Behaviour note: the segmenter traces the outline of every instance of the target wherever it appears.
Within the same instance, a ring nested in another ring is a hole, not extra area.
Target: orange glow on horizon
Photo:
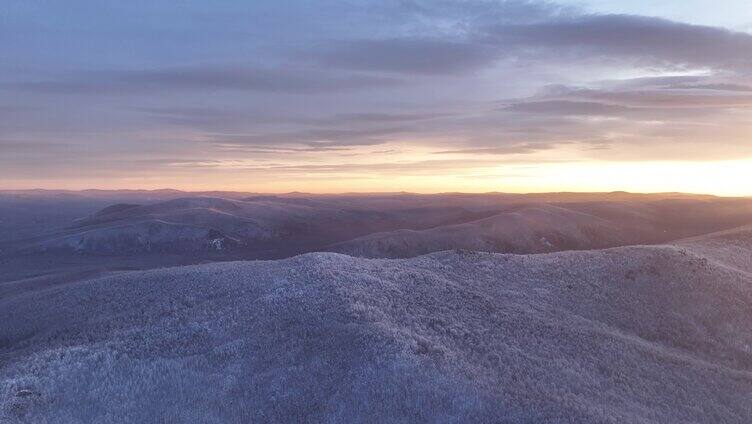
[[[211,169],[157,176],[146,175],[126,178],[68,179],[63,183],[46,180],[26,180],[4,181],[0,189],[28,189],[37,188],[70,190],[93,189],[160,189],[169,188],[190,191],[241,191],[265,193],[282,193],[295,191],[319,194],[330,194],[348,192],[396,192],[400,191],[420,193],[461,192],[473,193],[490,192],[529,193],[544,192],[600,192],[623,191],[646,193],[677,192],[726,196],[752,196],[752,159],[705,162],[670,162],[666,161],[644,162],[572,162],[537,164],[506,164],[454,170],[449,175],[438,175],[434,172],[418,173],[359,173],[355,171],[340,174],[302,173],[293,176],[273,175],[260,180],[258,175],[246,176],[243,171],[224,172]]]

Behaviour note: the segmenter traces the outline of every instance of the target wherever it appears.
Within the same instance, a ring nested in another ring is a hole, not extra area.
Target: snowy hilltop
[[[145,271],[115,272],[94,278],[51,282],[43,277],[0,284],[0,422],[19,423],[231,422],[448,422],[749,423],[752,419],[752,241],[748,227],[670,244],[532,255],[508,255],[451,250],[408,259],[361,259],[333,253],[314,253],[276,261],[228,262]]]

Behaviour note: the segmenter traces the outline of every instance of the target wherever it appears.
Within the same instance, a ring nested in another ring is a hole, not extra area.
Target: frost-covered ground
[[[579,194],[506,195],[502,193],[415,195],[410,194],[303,196],[256,196],[224,198],[185,193],[180,198],[152,199],[145,194],[111,193],[111,197],[91,199],[80,192],[69,193],[64,199],[47,194],[9,196],[0,191],[0,257],[12,255],[143,256],[180,255],[195,262],[202,260],[279,259],[309,252],[328,251],[372,258],[402,258],[451,249],[467,249],[505,253],[541,253],[577,249],[593,249],[639,244],[655,244],[732,228],[752,223],[752,199],[695,197],[683,195],[637,195],[613,193]]]
[[[372,258],[406,258],[438,251],[457,249],[507,253],[541,253],[577,249],[589,249],[611,247],[623,245],[647,243],[655,233],[645,221],[635,228],[628,225],[621,225],[603,218],[553,205],[537,205],[508,212],[503,212],[484,219],[463,223],[436,227],[419,231],[404,229],[367,235],[330,246],[328,250],[353,256]]]
[[[0,295],[0,423],[282,422],[457,422],[752,423],[752,251],[743,230],[670,245],[534,255],[444,252],[404,260],[370,260],[329,253],[314,253],[278,261],[223,263],[123,273],[81,281],[22,285]],[[713,253],[734,251],[733,261]]]

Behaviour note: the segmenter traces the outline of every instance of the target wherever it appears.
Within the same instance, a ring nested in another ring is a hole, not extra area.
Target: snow
[[[509,253],[540,253],[571,249],[600,248],[631,244],[639,240],[648,241],[648,237],[638,231],[628,230],[616,223],[591,215],[552,205],[542,205],[496,214],[490,217],[460,224],[442,226],[420,231],[410,231],[402,230],[372,234],[334,245],[329,249],[336,252],[371,258],[392,258],[411,257],[436,251],[452,249],[463,249]]]
[[[144,204],[116,203],[80,219],[59,224],[60,228],[21,231],[18,223],[0,227],[0,245],[4,228],[13,232],[12,239],[23,240],[17,233],[40,231],[19,249],[24,253],[39,253],[122,256],[175,254],[198,259],[262,259],[282,258],[311,251],[329,251],[372,258],[405,258],[450,249],[466,249],[504,253],[540,253],[576,249],[593,249],[638,244],[654,244],[736,227],[752,221],[752,200],[653,199],[645,195],[643,201],[603,201],[613,196],[599,195],[586,202],[562,202],[558,195],[544,195],[527,200],[491,193],[483,195],[413,195],[371,196],[367,195],[281,198],[257,196],[243,200],[196,196],[179,198]],[[211,240],[224,238],[221,254]],[[58,222],[47,215],[39,222]],[[22,222],[33,223],[24,215]],[[3,213],[0,192],[0,218]],[[42,213],[33,209],[29,215]]]
[[[111,254],[140,252],[185,251],[203,250],[208,247],[216,248],[213,236],[217,231],[199,226],[170,223],[158,220],[151,220],[129,224],[93,229],[48,240],[41,244],[42,251],[51,251],[68,249],[78,252],[101,254]]]
[[[532,255],[506,255],[452,251],[399,260],[360,259],[333,253],[314,253],[278,261],[235,262],[122,273],[83,281],[14,291],[0,299],[0,422],[40,423],[221,422],[450,422],[749,423],[752,418],[752,276],[744,269],[706,254],[711,249],[706,242],[701,249],[688,244]]]
[[[222,238],[218,238],[216,239],[212,239],[210,243],[213,249],[220,251],[223,250],[223,240]]]

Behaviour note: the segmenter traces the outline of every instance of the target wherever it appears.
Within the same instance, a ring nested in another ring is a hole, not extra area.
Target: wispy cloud
[[[29,81],[5,84],[4,88],[33,92],[61,94],[126,94],[174,90],[190,90],[203,92],[217,90],[234,90],[276,93],[311,93],[358,89],[396,84],[400,81],[391,77],[357,74],[338,74],[334,75],[309,69],[271,69],[222,66],[224,67],[192,67],[126,71],[115,70],[111,71],[84,72],[61,77],[53,80]]]
[[[310,176],[431,173],[444,174],[521,159],[544,165],[550,160],[621,161],[730,159],[752,155],[752,56],[752,34],[737,30],[632,14],[594,13],[571,1],[399,0],[343,2],[221,2],[210,7],[200,2],[157,2],[105,2],[85,15],[61,3],[37,7],[18,1],[0,26],[0,37],[8,41],[0,51],[0,163],[0,179],[34,174],[28,167],[70,179],[78,168],[88,175],[124,174],[177,175],[197,168],[213,172],[252,172],[270,179],[292,174]]]

